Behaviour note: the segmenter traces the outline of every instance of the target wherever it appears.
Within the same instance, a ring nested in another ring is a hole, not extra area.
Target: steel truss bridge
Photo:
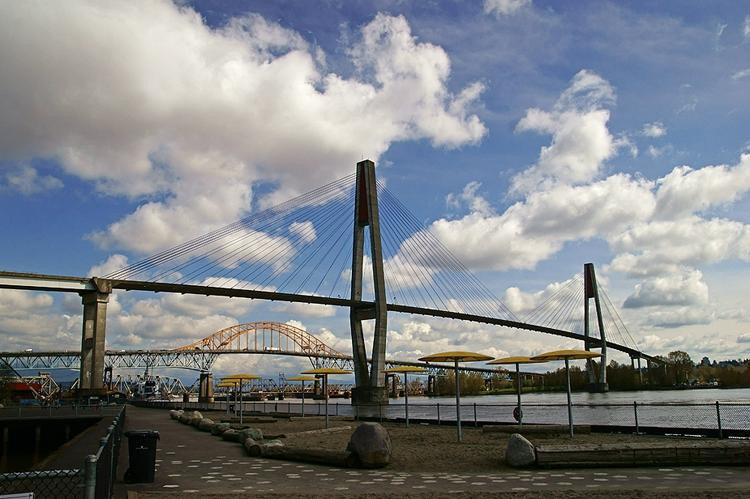
[[[245,354],[278,355],[307,357],[314,367],[336,367],[352,370],[352,356],[332,349],[307,331],[287,324],[264,321],[236,325],[218,331],[202,339],[175,349],[139,350],[106,350],[104,364],[115,369],[132,368],[148,369],[157,368],[178,368],[209,372],[220,355]],[[42,369],[63,368],[78,369],[80,365],[80,352],[72,351],[40,352],[0,352],[0,362],[4,362],[16,369]],[[426,367],[428,374],[440,375],[453,366],[386,359],[387,367],[406,366]],[[460,370],[488,375],[502,372],[496,369],[466,366],[460,366]]]

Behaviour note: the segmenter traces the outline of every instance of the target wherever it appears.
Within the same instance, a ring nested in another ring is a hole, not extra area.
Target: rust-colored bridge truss
[[[222,329],[205,338],[174,350],[179,351],[209,350],[214,351],[244,351],[250,353],[273,353],[296,354],[304,356],[348,359],[350,356],[332,349],[320,340],[302,329],[288,324],[266,321],[235,325]]]

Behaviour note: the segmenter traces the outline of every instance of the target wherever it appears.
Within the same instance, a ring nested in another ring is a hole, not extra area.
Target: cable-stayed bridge
[[[369,161],[358,162],[356,173],[325,185],[300,196],[160,252],[103,277],[88,278],[0,272],[0,287],[81,293],[84,307],[81,359],[81,388],[91,390],[100,389],[105,351],[106,308],[110,293],[115,290],[160,292],[301,303],[311,307],[342,307],[349,310],[352,345],[352,362],[356,384],[353,400],[357,403],[383,403],[387,401],[384,377],[388,313],[399,313],[496,325],[524,332],[539,332],[581,341],[586,349],[601,348],[602,363],[588,366],[592,383],[606,389],[607,348],[621,351],[636,359],[656,360],[641,352],[603,288],[597,283],[593,265],[586,264],[582,275],[574,276],[522,318],[516,315],[427,229],[376,177],[374,164]],[[362,321],[375,319],[373,346],[368,356],[362,329]],[[594,301],[593,320],[590,311],[590,300]]]

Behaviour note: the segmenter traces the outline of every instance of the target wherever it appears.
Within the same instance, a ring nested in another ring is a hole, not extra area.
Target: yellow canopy
[[[510,356],[512,357],[499,358],[486,363],[491,365],[514,364],[542,363],[546,361],[540,360],[533,360],[529,357],[521,356]]]
[[[425,368],[416,366],[399,366],[386,369],[382,371],[385,373],[424,373],[428,371]]]
[[[445,352],[433,354],[419,358],[420,361],[433,362],[452,362],[456,361],[461,362],[468,362],[492,360],[493,357],[478,353],[462,351],[454,351],[450,352]]]
[[[564,360],[567,359],[573,360],[578,359],[587,359],[601,357],[601,353],[590,352],[590,351],[570,349],[571,350],[561,350],[548,352],[535,356],[531,357],[531,360],[542,361]]]
[[[236,382],[250,380],[261,379],[261,376],[257,375],[249,374],[233,374],[235,375],[226,376],[221,378],[222,381]]]
[[[337,368],[317,368],[301,372],[304,374],[350,374],[353,372],[348,370]]]
[[[216,387],[221,388],[231,388],[235,386],[235,383],[227,381],[223,381],[217,384],[216,383]]]
[[[301,375],[299,376],[293,376],[286,378],[288,382],[289,381],[315,381],[316,378],[313,376],[305,376]]]

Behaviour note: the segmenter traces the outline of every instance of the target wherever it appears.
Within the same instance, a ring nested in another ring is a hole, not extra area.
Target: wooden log
[[[482,426],[482,433],[506,433],[510,434],[514,433],[525,434],[567,434],[570,428],[566,425],[523,425],[521,426],[513,424],[514,425],[486,425]],[[574,425],[575,434],[591,434],[591,427],[588,425]]]
[[[349,430],[351,430],[351,426],[346,426],[336,427],[324,429],[317,429],[291,433],[287,433],[286,436],[287,438],[296,436],[297,435],[304,435],[313,434],[330,433],[339,432]]]
[[[673,442],[659,443],[628,443],[561,445],[536,445],[537,465],[545,467],[583,467],[693,465],[750,465],[750,442],[739,442],[719,441]]]
[[[339,451],[320,448],[305,448],[289,446],[261,446],[262,456],[267,458],[303,462],[314,464],[321,464],[339,467],[345,467],[352,468],[359,466],[358,460],[354,454],[348,451]]]

